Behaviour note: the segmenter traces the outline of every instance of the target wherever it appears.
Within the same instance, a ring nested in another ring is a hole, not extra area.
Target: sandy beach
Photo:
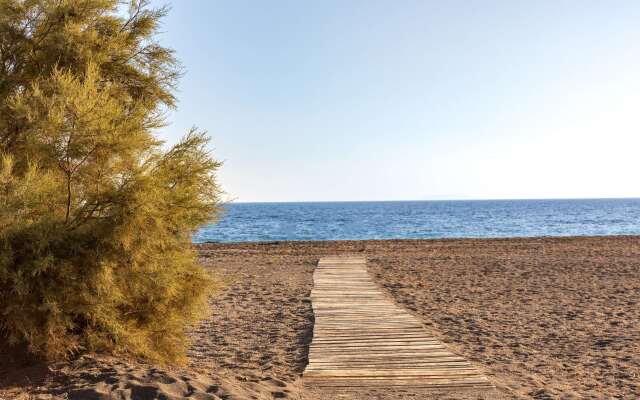
[[[373,279],[397,302],[422,321],[426,329],[483,371],[496,387],[496,395],[507,399],[599,399],[604,398],[635,399],[640,395],[640,237],[607,237],[599,238],[573,238],[293,242],[198,245],[202,261],[225,285],[211,301],[211,315],[191,332],[190,365],[183,367],[159,367],[128,358],[88,355],[68,363],[46,364],[24,358],[19,351],[6,352],[0,365],[0,398],[44,398],[98,399],[117,398],[268,399],[272,398],[317,399],[324,395],[304,392],[299,378],[305,366],[314,322],[309,298],[314,267],[319,257],[332,254],[365,254]],[[365,398],[492,398],[481,394],[435,394],[383,391],[367,393]]]

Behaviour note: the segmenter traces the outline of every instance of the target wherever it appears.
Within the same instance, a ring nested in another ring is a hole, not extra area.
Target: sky
[[[270,201],[316,201],[640,197],[640,1],[537,0],[473,1],[338,0],[298,1],[181,1],[153,1],[153,5],[169,4],[172,10],[164,21],[159,42],[174,49],[186,72],[179,85],[178,108],[167,115],[171,125],[158,134],[173,144],[193,126],[209,132],[214,156],[225,163],[218,175],[227,199],[239,202]]]

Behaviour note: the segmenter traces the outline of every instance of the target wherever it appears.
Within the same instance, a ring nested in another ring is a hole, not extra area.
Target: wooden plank
[[[310,296],[315,316],[313,339],[309,349],[309,362],[303,374],[303,381],[306,385],[337,390],[356,390],[372,387],[406,387],[460,390],[472,388],[492,388],[493,386],[486,377],[465,359],[452,353],[432,335],[428,334],[418,319],[391,301],[387,295],[374,284],[366,269],[366,259],[356,256],[332,256],[320,259],[314,274],[314,287]]]

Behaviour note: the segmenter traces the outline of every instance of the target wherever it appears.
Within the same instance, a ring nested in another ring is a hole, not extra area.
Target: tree
[[[171,51],[153,40],[166,9],[151,9],[145,0],[132,0],[125,18],[117,0],[0,0],[0,332],[13,343],[26,342],[32,351],[56,360],[83,351],[127,352],[164,362],[184,360],[185,328],[207,310],[207,298],[214,281],[198,263],[191,245],[191,235],[197,227],[216,218],[221,196],[214,176],[219,165],[206,150],[208,140],[205,133],[192,130],[175,146],[165,151],[153,132],[165,126],[163,110],[175,106],[174,89],[181,70]]]

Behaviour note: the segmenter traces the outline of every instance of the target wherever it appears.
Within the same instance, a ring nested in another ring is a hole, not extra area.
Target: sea
[[[217,223],[204,226],[193,237],[193,242],[242,242],[308,240],[416,239],[457,238],[541,237],[556,236],[640,235],[640,199],[555,199],[551,200],[496,200],[329,202],[271,203],[230,203],[225,206],[223,215]]]

